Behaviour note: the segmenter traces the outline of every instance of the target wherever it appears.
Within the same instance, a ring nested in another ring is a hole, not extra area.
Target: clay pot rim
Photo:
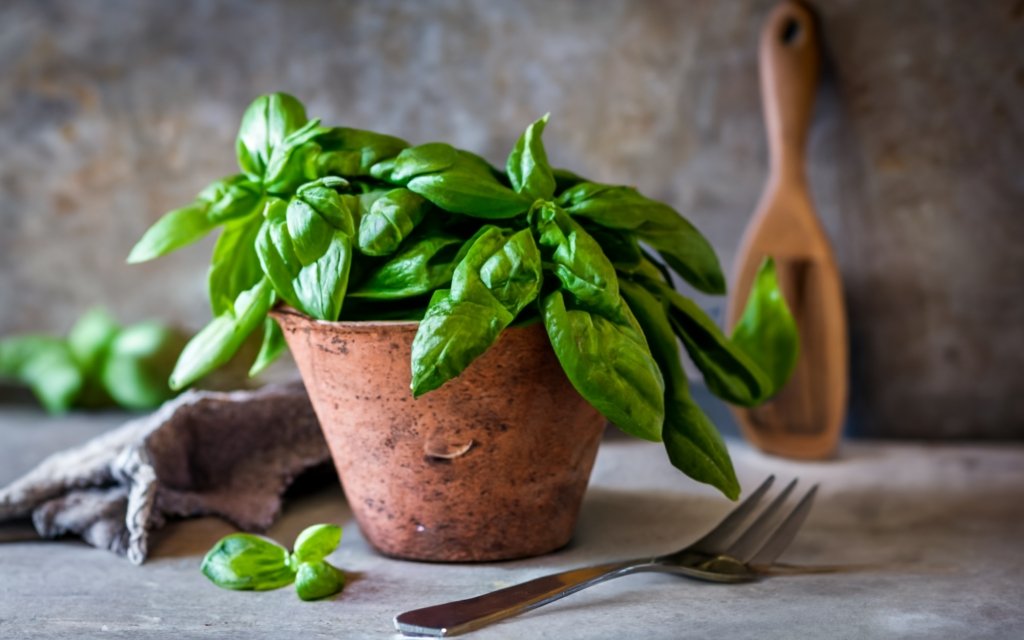
[[[287,305],[280,305],[267,312],[269,316],[275,318],[286,318],[291,317],[309,325],[316,325],[343,329],[353,333],[362,331],[367,332],[390,328],[395,329],[417,329],[421,322],[417,320],[389,320],[327,321],[315,319],[294,308]],[[515,324],[507,327],[502,331],[513,331],[532,327],[539,322],[531,322],[527,324]]]
[[[305,323],[319,325],[343,328],[350,331],[375,330],[383,327],[398,328],[411,328],[419,326],[420,321],[414,320],[375,320],[343,321],[328,321],[315,319],[287,305],[283,305],[272,309],[267,314],[272,317],[279,318],[294,317]]]

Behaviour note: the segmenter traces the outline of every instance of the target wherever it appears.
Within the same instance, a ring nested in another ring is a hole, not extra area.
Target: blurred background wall
[[[761,189],[767,162],[758,86],[756,48],[759,28],[772,3],[766,0],[414,1],[314,2],[74,0],[9,0],[0,5],[0,333],[64,330],[88,307],[103,302],[126,321],[158,316],[197,330],[208,318],[204,279],[212,239],[146,266],[126,267],[123,259],[144,230],[165,210],[187,203],[209,180],[234,172],[233,141],[241,111],[256,94],[279,90],[293,93],[326,122],[391,132],[416,143],[439,139],[477,151],[499,165],[525,124],[549,110],[553,118],[545,135],[554,163],[602,181],[628,183],[677,207],[709,236],[727,267]],[[1024,5],[1023,1],[819,0],[828,60],[810,141],[810,179],[818,208],[837,250],[847,288],[852,340],[852,416],[858,433],[977,437],[1024,436]],[[724,303],[704,299],[719,314]]]

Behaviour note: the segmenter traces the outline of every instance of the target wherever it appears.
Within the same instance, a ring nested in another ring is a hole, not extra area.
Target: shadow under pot
[[[455,379],[415,400],[411,392],[411,346],[418,327],[417,322],[320,322],[288,308],[271,312],[283,330],[317,414],[349,504],[366,539],[387,556],[426,561],[491,561],[538,556],[565,546],[571,539],[605,423],[605,419],[578,394],[562,371],[541,323],[506,329],[496,344]]]

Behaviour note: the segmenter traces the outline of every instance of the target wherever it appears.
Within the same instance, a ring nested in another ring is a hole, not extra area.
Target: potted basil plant
[[[691,399],[680,355],[680,342],[715,395],[745,407],[765,402],[782,386],[794,366],[798,337],[769,259],[760,270],[742,320],[728,339],[696,303],[675,290],[671,272],[699,291],[721,295],[726,288],[717,257],[704,237],[673,209],[626,186],[600,184],[549,165],[542,138],[547,116],[528,126],[511,151],[503,172],[473,153],[439,142],[413,146],[393,136],[310,121],[301,102],[281,92],[255,99],[243,116],[236,144],[240,173],[215,181],[193,203],[162,216],[133,249],[128,261],[137,263],[168,253],[221,227],[207,280],[213,320],[184,348],[171,378],[172,387],[183,388],[225,363],[251,333],[262,330],[262,346],[251,371],[257,373],[290,346],[330,445],[350,506],[369,541],[387,555],[428,560],[490,560],[541,554],[566,544],[571,534],[606,418],[629,435],[664,443],[670,462],[693,479],[713,485],[734,500],[740,491],[728,452],[714,426]]]

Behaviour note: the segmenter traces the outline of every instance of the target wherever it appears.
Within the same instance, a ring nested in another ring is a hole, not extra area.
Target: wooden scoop
[[[770,175],[755,213],[744,234],[735,263],[727,316],[730,329],[738,322],[758,267],[766,255],[775,257],[782,290],[800,330],[800,355],[791,381],[770,401],[755,409],[733,408],[746,438],[763,451],[792,458],[817,459],[831,456],[836,448],[845,414],[848,383],[848,342],[842,287],[833,252],[811,205],[805,173],[805,146],[821,59],[814,16],[804,5],[788,0],[775,8],[764,25],[760,45],[760,74],[770,154]]]

